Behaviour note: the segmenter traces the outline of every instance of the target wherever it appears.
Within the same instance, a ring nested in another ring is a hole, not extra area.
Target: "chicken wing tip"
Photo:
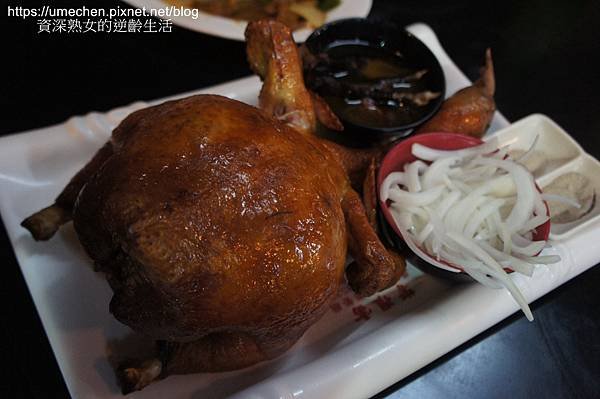
[[[38,211],[21,222],[21,226],[28,230],[36,241],[44,241],[48,240],[56,233],[60,226],[67,222],[71,219],[70,214],[61,207],[55,204]]]
[[[484,66],[481,71],[481,75],[480,80],[481,84],[486,92],[491,98],[495,92],[495,78],[492,54],[491,48],[488,47],[485,52],[485,62]]]

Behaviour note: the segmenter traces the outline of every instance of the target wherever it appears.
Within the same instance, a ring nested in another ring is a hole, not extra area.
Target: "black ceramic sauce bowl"
[[[425,86],[428,91],[439,93],[439,96],[431,100],[416,112],[419,116],[395,125],[380,126],[382,124],[373,124],[351,121],[341,113],[336,113],[344,125],[345,133],[370,141],[376,141],[387,136],[396,136],[401,137],[409,135],[412,131],[432,117],[439,109],[444,99],[446,86],[444,74],[440,63],[426,45],[406,30],[391,23],[360,18],[353,18],[334,21],[325,25],[314,31],[305,43],[307,49],[312,55],[325,54],[333,48],[343,45],[350,45],[357,48],[363,46],[397,56],[419,70],[427,71],[420,79],[419,85]],[[305,77],[310,73],[321,73],[313,70],[305,65]]]

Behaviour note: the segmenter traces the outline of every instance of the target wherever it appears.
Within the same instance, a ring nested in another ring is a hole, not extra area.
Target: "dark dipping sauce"
[[[443,93],[434,90],[429,83],[427,67],[407,58],[399,50],[393,51],[385,47],[375,46],[362,40],[333,42],[323,53],[312,54],[305,63],[305,79],[308,87],[321,95],[340,119],[359,127],[390,128],[411,124],[426,117],[431,111],[431,107]]]

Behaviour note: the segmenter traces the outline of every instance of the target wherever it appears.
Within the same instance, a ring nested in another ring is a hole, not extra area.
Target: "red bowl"
[[[434,149],[445,150],[456,150],[476,146],[484,143],[481,139],[456,133],[428,133],[414,136],[402,141],[391,149],[384,158],[379,169],[377,179],[377,194],[379,195],[381,184],[387,175],[393,172],[399,171],[403,171],[405,164],[418,160],[412,153],[412,145],[418,143]],[[433,266],[457,273],[463,272],[463,269],[458,265],[452,264],[443,260],[439,262],[428,255],[423,249],[420,250],[429,257],[425,260],[421,254],[417,254],[422,260]],[[392,228],[395,233],[404,241],[401,233],[392,217],[388,204],[380,199],[380,208],[387,222]],[[534,231],[532,239],[535,241],[548,240],[550,229],[550,219],[547,222],[537,227]],[[545,203],[547,214],[549,214],[547,203]],[[513,270],[506,269],[508,272]],[[541,191],[537,185],[538,191]]]

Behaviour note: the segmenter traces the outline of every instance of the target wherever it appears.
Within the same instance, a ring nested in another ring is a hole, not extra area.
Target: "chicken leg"
[[[109,140],[94,156],[70,181],[56,199],[55,203],[31,215],[22,222],[20,225],[29,230],[35,240],[40,241],[44,241],[50,239],[56,232],[60,226],[68,222],[72,219],[72,210],[78,195],[80,191],[89,179],[103,164],[113,153],[112,143]]]
[[[137,125],[147,112],[155,107],[150,107],[142,112],[134,112],[115,128],[110,139],[100,148],[92,158],[69,182],[58,196],[53,204],[33,214],[22,221],[21,226],[29,230],[35,240],[40,241],[44,241],[50,239],[63,224],[71,221],[74,206],[80,192],[85,185],[101,168],[104,164],[127,139],[130,131]]]
[[[122,364],[117,373],[119,381],[123,394],[127,394],[136,390],[140,390],[155,380],[161,379],[173,374],[188,374],[202,372],[217,372],[228,371],[243,368],[269,359],[284,351],[289,345],[282,348],[275,354],[264,351],[253,336],[240,332],[224,332],[211,334],[191,342],[158,341],[157,346],[157,353],[155,357],[148,360]]]

